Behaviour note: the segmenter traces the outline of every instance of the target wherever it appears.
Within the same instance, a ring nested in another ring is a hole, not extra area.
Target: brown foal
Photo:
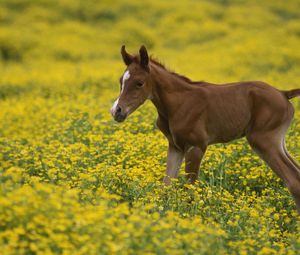
[[[294,109],[289,99],[300,95],[300,89],[288,91],[280,91],[263,82],[257,81],[241,82],[218,85],[205,82],[194,82],[185,77],[168,70],[160,63],[150,58],[145,47],[141,47],[138,55],[132,56],[125,51],[125,46],[121,46],[121,53],[127,68],[120,80],[120,95],[112,107],[111,112],[116,121],[121,122],[148,99],[152,101],[158,112],[157,126],[167,138],[169,143],[166,174],[163,180],[166,185],[170,184],[172,178],[177,177],[184,157],[186,162],[185,167],[189,182],[194,183],[198,177],[199,165],[208,145],[218,143],[225,143],[246,136],[251,146],[284,182],[295,199],[299,215],[300,213],[300,167],[287,152],[284,137],[293,117]]]

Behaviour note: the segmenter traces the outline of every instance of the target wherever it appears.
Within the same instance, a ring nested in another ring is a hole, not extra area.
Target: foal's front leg
[[[170,185],[171,184],[171,180],[172,178],[176,178],[178,176],[181,165],[184,157],[184,153],[176,148],[174,145],[170,144],[169,145],[167,159],[167,164],[166,175],[163,179],[163,181],[166,185]]]
[[[200,164],[202,159],[205,152],[205,150],[203,150],[197,147],[192,147],[186,152],[185,157],[185,171],[187,175],[187,179],[189,183],[193,184],[198,178]]]

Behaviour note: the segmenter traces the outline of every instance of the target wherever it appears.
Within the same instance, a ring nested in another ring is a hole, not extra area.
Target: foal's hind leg
[[[300,215],[300,173],[299,169],[289,158],[283,147],[283,138],[284,132],[281,130],[277,132],[276,131],[270,132],[271,131],[256,132],[252,132],[247,135],[247,138],[250,144],[253,148],[259,155],[284,182],[293,196],[297,206],[298,212]]]
[[[300,167],[298,163],[296,163],[298,162],[294,160],[288,152],[285,144],[285,141],[283,141],[283,148],[286,155],[290,160],[295,167],[300,171]]]

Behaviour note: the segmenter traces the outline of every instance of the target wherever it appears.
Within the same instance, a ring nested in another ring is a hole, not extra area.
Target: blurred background
[[[29,91],[39,86],[51,87],[50,93],[60,89],[60,84],[78,85],[88,81],[98,81],[105,78],[115,83],[123,68],[119,53],[121,45],[125,44],[129,52],[136,53],[140,44],[145,44],[149,52],[173,69],[194,79],[205,80],[213,82],[227,82],[235,80],[262,79],[275,85],[292,87],[299,86],[300,46],[300,4],[298,0],[281,1],[255,0],[251,1],[235,0],[195,1],[142,1],[132,0],[128,1],[88,0],[2,0],[0,4],[0,65],[1,97],[5,97],[12,93],[7,86],[12,86],[11,90]]]

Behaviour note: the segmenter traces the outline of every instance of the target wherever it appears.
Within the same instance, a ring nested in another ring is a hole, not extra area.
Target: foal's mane
[[[190,84],[198,84],[203,82],[205,81],[193,81],[187,77],[183,75],[177,73],[168,69],[168,67],[167,69],[163,63],[162,65],[162,62],[152,56],[150,58],[151,63],[153,63],[155,65],[160,67],[165,70],[174,75],[180,79]]]

